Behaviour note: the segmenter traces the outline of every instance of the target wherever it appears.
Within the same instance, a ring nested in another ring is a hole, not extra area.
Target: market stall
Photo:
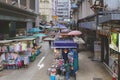
[[[0,41],[0,70],[3,70],[4,66],[5,56],[6,52],[8,52],[7,47],[5,47],[13,41],[11,40],[4,40]]]
[[[41,43],[46,36],[47,38],[47,35],[43,33],[38,33],[40,34],[33,34],[33,36],[38,38],[38,40],[39,38],[38,43]]]
[[[70,76],[75,76],[76,71],[77,71],[79,66],[78,65],[78,56],[77,47],[77,43],[76,43],[72,40],[58,40],[54,41],[51,47],[54,48],[55,55],[55,59],[53,64],[51,68],[52,69],[49,69],[51,77],[51,78],[56,77],[56,79],[59,74],[61,76],[62,75],[66,77],[66,80],[70,78]]]
[[[38,56],[39,55],[41,51],[40,52],[41,45],[38,44],[38,42],[36,42],[36,38],[32,37],[27,37],[25,38],[19,39],[15,39],[13,40],[19,42],[23,43],[27,43],[24,45],[26,48],[25,52],[27,50],[29,52],[26,52],[29,56],[30,61],[34,61],[37,55]]]
[[[0,41],[0,53],[2,53],[1,56],[4,68],[7,69],[18,69],[23,67],[27,67],[29,65],[30,61],[34,61],[37,55],[40,54],[40,48],[41,46],[36,45],[35,40],[35,38],[26,37],[26,38],[17,39],[2,41]]]

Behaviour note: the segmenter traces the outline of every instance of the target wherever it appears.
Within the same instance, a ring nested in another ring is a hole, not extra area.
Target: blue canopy
[[[35,34],[32,36],[39,37],[44,37],[48,35],[41,33],[37,34]]]
[[[32,28],[28,30],[28,33],[33,33],[43,31],[38,28]]]
[[[75,43],[75,42],[71,40],[72,41],[68,40],[57,40],[53,42],[53,44],[52,48],[77,48],[77,43]]]

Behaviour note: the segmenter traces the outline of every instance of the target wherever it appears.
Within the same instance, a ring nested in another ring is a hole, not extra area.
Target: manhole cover
[[[102,78],[93,78],[93,80],[102,80]]]

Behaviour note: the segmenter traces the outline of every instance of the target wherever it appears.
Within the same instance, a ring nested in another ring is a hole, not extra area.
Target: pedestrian
[[[71,66],[70,69],[70,75],[74,77],[76,77],[76,76],[73,66]]]
[[[65,66],[64,64],[66,71],[66,80],[70,80],[70,65],[68,59],[65,63]]]
[[[65,48],[62,52],[62,56],[65,62],[68,61],[68,50],[66,49]]]
[[[49,41],[49,46],[51,46],[51,41]]]

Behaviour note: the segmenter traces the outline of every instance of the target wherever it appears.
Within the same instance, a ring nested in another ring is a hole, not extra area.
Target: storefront
[[[99,21],[100,25],[99,26],[99,30],[97,32],[99,35],[100,40],[101,38],[101,60],[105,65],[107,69],[110,73],[111,75],[115,75],[118,80],[120,80],[120,62],[119,64],[120,60],[120,53],[119,55],[120,51],[119,52],[120,48],[119,50],[120,44],[119,46],[120,38],[120,32],[119,28],[120,24],[119,25],[120,20],[119,13],[112,13],[111,11],[111,13],[104,15],[100,17],[99,16]]]
[[[120,33],[116,30],[114,29],[116,28],[112,29],[110,36],[110,41],[109,45],[110,51],[109,62],[109,66],[112,72],[113,73],[117,76],[118,80],[120,79],[119,76],[120,78],[119,73],[120,75],[119,69],[120,71],[119,67],[120,67],[119,63],[120,59],[119,60],[120,56],[119,58],[120,54],[120,42],[119,44],[120,38]]]
[[[119,80],[119,66],[120,68],[119,63],[119,55],[120,57],[119,53],[119,49],[118,51],[119,47],[118,49],[119,45],[120,44],[118,44],[120,40],[119,39],[119,32],[113,31],[115,32],[111,31],[109,32],[103,31],[97,31],[97,32],[99,35],[99,37],[101,41],[101,60],[107,69],[109,73],[110,72],[111,75],[115,74],[115,75],[118,79]]]

